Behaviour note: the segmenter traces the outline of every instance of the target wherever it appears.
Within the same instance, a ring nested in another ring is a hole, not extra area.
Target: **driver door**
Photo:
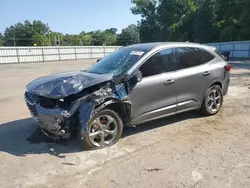
[[[150,57],[139,69],[142,74],[142,81],[136,84],[129,94],[130,99],[132,103],[132,117],[133,115],[132,122],[134,124],[138,124],[165,116],[172,115],[176,113],[177,105],[177,98],[176,89],[174,85],[175,77],[173,56],[175,51],[171,49],[167,49],[159,52]]]

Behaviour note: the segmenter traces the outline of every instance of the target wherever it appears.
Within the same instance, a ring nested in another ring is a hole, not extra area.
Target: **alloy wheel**
[[[207,108],[211,113],[215,113],[219,110],[222,103],[222,96],[220,91],[216,89],[211,89],[213,90],[209,91],[207,99]]]
[[[91,143],[92,144],[97,147],[102,147],[110,145],[113,143],[117,135],[118,131],[118,126],[117,122],[112,116],[108,115],[100,115],[102,116],[98,116],[92,123],[89,128],[88,136]]]

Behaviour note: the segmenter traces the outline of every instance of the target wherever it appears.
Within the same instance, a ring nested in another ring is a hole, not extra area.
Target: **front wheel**
[[[105,147],[110,146],[116,143],[120,138],[122,134],[123,128],[123,124],[121,119],[117,113],[112,110],[108,109],[104,109],[92,117],[89,122],[87,132],[82,132],[81,130],[81,142],[83,146],[86,150],[102,148]]]
[[[206,115],[213,115],[217,114],[220,110],[222,106],[223,102],[223,95],[221,87],[217,85],[215,85],[211,87],[206,91],[205,97],[204,97],[201,109],[201,112]]]

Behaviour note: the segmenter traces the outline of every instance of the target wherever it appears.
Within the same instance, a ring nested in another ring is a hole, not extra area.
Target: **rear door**
[[[142,73],[142,81],[137,84],[131,91],[129,95],[133,108],[132,114],[133,118],[132,122],[135,124],[141,123],[150,120],[155,119],[160,116],[170,115],[176,113],[176,95],[174,79],[174,69],[172,57],[173,53],[173,49],[167,49],[159,52],[155,54],[146,61],[143,64],[139,69]]]
[[[198,108],[202,102],[204,94],[207,89],[213,81],[212,73],[212,68],[208,62],[212,61],[215,57],[206,51],[199,48],[184,47],[182,48],[176,48],[179,59],[178,71],[176,71],[176,80],[175,87],[178,87],[177,96],[177,113],[189,110]]]

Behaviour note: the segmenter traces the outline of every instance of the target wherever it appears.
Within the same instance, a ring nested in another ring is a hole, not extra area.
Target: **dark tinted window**
[[[206,63],[214,59],[214,56],[209,53],[205,51],[200,49],[200,50],[202,54],[202,64],[205,63]]]
[[[161,74],[161,73],[173,71],[174,69],[173,62],[174,64],[173,58],[174,54],[172,49],[168,49],[157,53],[150,58],[141,66],[140,70],[142,73],[143,77],[153,76],[154,75]]]
[[[180,60],[179,65],[180,69],[182,69],[197,66],[206,63],[210,61],[214,58],[212,55],[205,51],[201,49],[197,48],[178,48],[177,50],[179,54]]]

